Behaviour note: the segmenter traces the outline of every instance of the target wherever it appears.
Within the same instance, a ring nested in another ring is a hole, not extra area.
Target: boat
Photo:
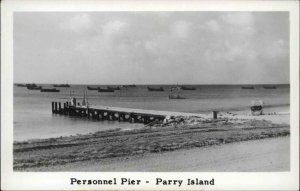
[[[43,88],[39,91],[44,92],[60,92],[60,90],[55,88],[45,89]]]
[[[171,87],[170,90],[171,91],[176,91],[181,90],[181,87],[179,86],[173,86],[175,87]]]
[[[90,90],[99,90],[100,87],[94,87],[96,88],[88,86],[87,85],[87,89]]]
[[[196,88],[194,87],[184,86],[179,87],[183,90],[196,90]]]
[[[265,89],[276,89],[276,86],[272,85],[266,85],[262,87]]]
[[[70,85],[68,84],[54,84],[53,87],[70,87]]]
[[[163,91],[165,90],[161,87],[157,88],[152,88],[148,86],[147,87],[148,91]]]
[[[120,87],[119,86],[115,87],[107,86],[107,89],[116,90],[120,90]]]
[[[112,89],[108,89],[98,88],[98,92],[113,92],[116,91]]]
[[[242,89],[254,89],[254,86],[242,86]]]
[[[124,85],[122,86],[126,88],[131,87],[136,87],[136,85],[134,84],[130,85]]]
[[[176,95],[169,95],[169,99],[187,99],[183,97],[179,96],[181,95],[174,96]]]
[[[43,88],[41,86],[37,86],[37,85],[33,83],[31,84],[26,84],[27,89],[30,90],[40,90]]]
[[[15,84],[16,86],[21,87],[27,87],[27,85],[25,84]]]

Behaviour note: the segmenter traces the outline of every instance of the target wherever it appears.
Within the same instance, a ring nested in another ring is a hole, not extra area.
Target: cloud
[[[205,21],[204,27],[211,31],[216,32],[218,32],[219,31],[221,27],[219,23],[215,20],[210,20],[206,22]]]
[[[78,33],[90,29],[92,26],[92,22],[89,14],[79,14],[75,16],[70,18],[70,19],[64,21],[60,24],[61,28],[68,30],[70,30]]]
[[[113,21],[109,21],[103,24],[102,27],[103,35],[107,37],[115,35],[120,33],[129,25],[126,23],[121,21],[115,20]]]
[[[230,13],[226,13],[222,15],[221,16],[222,20],[232,25],[247,26],[253,25],[254,23],[254,18],[252,14],[253,13],[245,12],[232,12]]]
[[[268,13],[263,14],[242,12],[135,12],[101,12],[97,13],[38,13],[30,15],[22,13],[15,18],[14,49],[14,76],[19,82],[28,81],[27,76],[31,76],[32,81],[42,81],[46,83],[55,80],[63,82],[67,81],[74,83],[171,83],[177,82],[182,83],[235,83],[241,80],[246,83],[279,81],[284,82],[289,80],[288,65],[289,57],[288,14]],[[68,75],[57,76],[55,72],[49,72],[45,78],[36,75],[44,72],[45,67],[50,71],[59,71]],[[282,77],[273,77],[265,71],[281,71]],[[84,70],[87,75],[79,78],[72,73]],[[34,67],[35,73],[30,69]]]
[[[221,15],[221,19],[226,25],[227,23],[227,27],[232,34],[248,35],[252,35],[255,34],[256,31],[254,27],[255,21],[253,14],[254,13],[244,12],[236,12],[234,13],[226,13]],[[229,27],[228,25],[229,23]]]
[[[176,37],[183,38],[187,38],[190,32],[190,23],[186,21],[180,20],[181,21],[177,21],[170,26],[171,33]]]

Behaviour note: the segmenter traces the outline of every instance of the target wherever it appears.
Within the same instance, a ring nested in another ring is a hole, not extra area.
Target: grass
[[[213,121],[199,122],[191,124],[180,121],[179,123],[171,123],[162,127],[158,125],[138,129],[122,131],[121,129],[116,129],[81,135],[18,142],[14,142],[14,170],[20,171],[29,170],[33,168],[55,166],[75,162],[93,160],[100,160],[119,157],[130,157],[147,153],[151,153],[168,152],[176,150],[198,147],[205,147],[218,144],[226,144],[235,142],[283,136],[288,136],[290,132],[288,125],[283,125],[273,124],[269,121],[247,120],[238,123],[230,122],[225,120],[221,121]]]

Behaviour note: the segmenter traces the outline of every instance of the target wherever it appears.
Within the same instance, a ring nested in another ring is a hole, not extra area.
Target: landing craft
[[[242,89],[254,89],[254,86],[242,86]]]
[[[60,90],[55,88],[45,89],[43,88],[39,91],[44,92],[60,92]]]
[[[147,87],[148,91],[163,91],[165,90],[161,87],[157,88],[152,88],[148,86]]]
[[[110,89],[106,89],[100,88],[99,87],[98,92],[114,92],[116,90]]]
[[[181,89],[184,90],[196,90],[196,88],[195,87],[181,86]]]
[[[68,84],[54,84],[53,87],[70,87],[70,85]]]
[[[94,87],[96,88],[88,86],[87,85],[87,89],[90,90],[99,90],[100,87]]]

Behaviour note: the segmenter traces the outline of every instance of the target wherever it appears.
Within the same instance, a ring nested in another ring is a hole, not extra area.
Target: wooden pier
[[[77,103],[71,105],[71,102],[63,102],[65,103],[57,102],[52,102],[52,113],[55,114],[71,116],[85,118],[95,120],[102,120],[126,122],[135,123],[141,123],[148,124],[152,122],[162,122],[166,119],[170,119],[176,116],[199,116],[204,117],[203,115],[194,113],[188,113],[174,112],[166,111],[146,110],[142,109],[124,108],[115,107],[101,106],[82,106]]]

